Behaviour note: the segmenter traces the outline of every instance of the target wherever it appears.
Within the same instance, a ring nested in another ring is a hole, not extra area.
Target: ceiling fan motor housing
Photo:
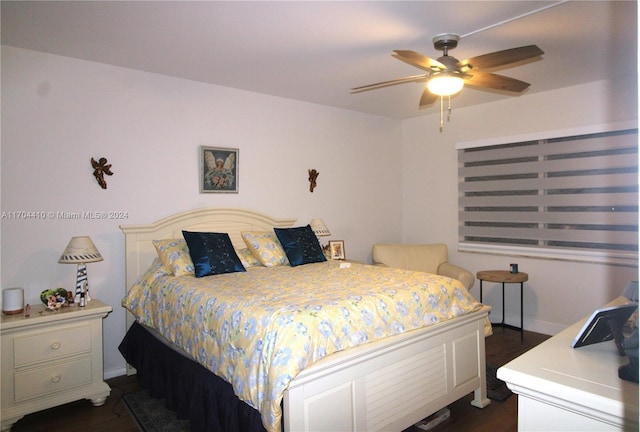
[[[442,51],[444,51],[445,57],[447,54],[447,50],[456,48],[460,39],[460,36],[456,34],[447,33],[443,34],[440,34],[433,37],[432,41],[435,49]]]

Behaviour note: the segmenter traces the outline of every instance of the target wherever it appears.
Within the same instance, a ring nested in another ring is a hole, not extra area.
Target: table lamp
[[[331,234],[328,228],[322,219],[317,218],[310,220],[310,226],[312,230],[316,235],[317,237],[324,236],[330,236]],[[328,244],[323,246],[321,243],[322,250],[326,257],[328,253]]]
[[[62,254],[58,262],[65,264],[77,264],[77,277],[74,302],[79,302],[81,293],[84,289],[85,295],[85,301],[90,301],[89,289],[86,265],[86,263],[102,261],[104,259],[91,240],[89,236],[78,236],[71,239]]]

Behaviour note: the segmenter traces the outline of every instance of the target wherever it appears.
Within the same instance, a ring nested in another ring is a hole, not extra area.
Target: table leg
[[[520,307],[521,311],[520,318],[521,323],[520,327],[521,337],[521,342],[523,339],[524,333],[523,326],[523,282],[520,282],[521,286]]]
[[[502,282],[502,325],[504,328],[505,322],[505,305],[506,301],[505,296],[505,284],[506,283]]]

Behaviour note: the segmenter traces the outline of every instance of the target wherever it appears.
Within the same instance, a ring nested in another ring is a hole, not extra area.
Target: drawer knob
[[[51,381],[54,383],[58,383],[61,379],[61,376],[59,375],[55,375],[51,377]]]
[[[59,349],[61,345],[60,342],[53,342],[51,345],[51,349],[55,350]]]

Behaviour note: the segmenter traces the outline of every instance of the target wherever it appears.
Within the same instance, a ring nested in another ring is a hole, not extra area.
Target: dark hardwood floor
[[[510,432],[517,431],[517,395],[513,395],[502,402],[492,401],[487,407],[480,409],[470,405],[474,395],[470,394],[448,406],[450,410],[450,418],[430,431],[437,432]],[[520,332],[510,329],[494,327],[492,336],[485,339],[486,351],[486,364],[498,367],[503,365],[549,338],[549,336],[531,332],[524,331],[524,340],[520,340]],[[412,427],[403,432],[425,432],[416,427]]]
[[[138,428],[121,399],[122,394],[138,390],[139,386],[135,377],[118,377],[107,381],[113,391],[103,407],[93,407],[88,400],[82,400],[26,416],[14,425],[11,432],[138,432]],[[436,432],[462,432],[466,431],[483,432],[508,432],[517,430],[517,396],[513,395],[504,402],[493,402],[482,410],[471,406],[472,395],[471,394],[449,406],[452,415],[449,419],[432,430]],[[494,328],[494,334],[486,339],[486,360],[489,365],[500,366],[530,349],[548,338],[548,336],[524,331],[524,341],[520,341],[520,332],[508,329]],[[419,428],[411,427],[406,432],[420,432]]]

